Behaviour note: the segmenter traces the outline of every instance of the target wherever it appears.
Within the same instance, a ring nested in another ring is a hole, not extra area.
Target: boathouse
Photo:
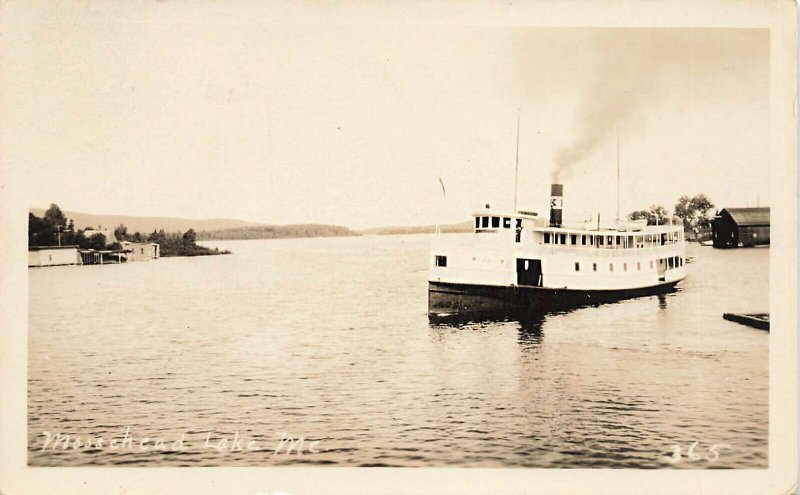
[[[121,244],[122,248],[126,253],[127,261],[148,261],[152,259],[156,259],[160,257],[160,248],[158,243],[137,243],[126,241],[122,241]]]
[[[727,208],[720,211],[712,221],[713,245],[716,248],[750,247],[770,244],[770,207],[756,207],[754,208]]]
[[[65,246],[30,246],[28,249],[28,267],[71,265],[81,264],[81,259],[78,252],[78,246],[71,245]]]

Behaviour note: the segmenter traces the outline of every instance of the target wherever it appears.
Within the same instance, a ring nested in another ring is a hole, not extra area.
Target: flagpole
[[[439,182],[442,190],[443,198],[442,202],[444,207],[444,201],[446,197],[446,191],[445,186],[443,180],[440,175],[438,179]],[[438,236],[440,233],[440,226],[438,221],[437,221],[435,230],[435,234]]]

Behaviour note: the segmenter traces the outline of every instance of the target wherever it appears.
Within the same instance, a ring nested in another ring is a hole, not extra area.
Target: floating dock
[[[769,313],[740,314],[736,313],[724,313],[723,318],[727,320],[759,329],[768,331],[770,330]]]

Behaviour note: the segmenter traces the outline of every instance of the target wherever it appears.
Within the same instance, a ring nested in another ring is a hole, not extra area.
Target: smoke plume
[[[616,40],[599,37],[596,41],[597,54],[594,75],[582,93],[575,119],[573,142],[557,149],[555,157],[555,167],[552,178],[554,183],[559,183],[571,174],[574,168],[604,143],[613,143],[616,138],[616,129],[620,124],[643,119],[642,100],[646,93],[650,92],[655,82],[655,68],[651,63],[653,46],[626,44]]]

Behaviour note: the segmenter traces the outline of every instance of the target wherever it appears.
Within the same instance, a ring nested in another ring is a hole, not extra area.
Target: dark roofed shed
[[[742,247],[750,247],[760,245],[770,245],[770,207],[757,207],[755,208],[728,208],[721,210],[712,221],[713,239],[713,246],[719,248]]]
[[[746,226],[770,226],[770,207],[758,207],[756,208],[727,208],[722,210],[727,212],[736,224],[741,227]]]

